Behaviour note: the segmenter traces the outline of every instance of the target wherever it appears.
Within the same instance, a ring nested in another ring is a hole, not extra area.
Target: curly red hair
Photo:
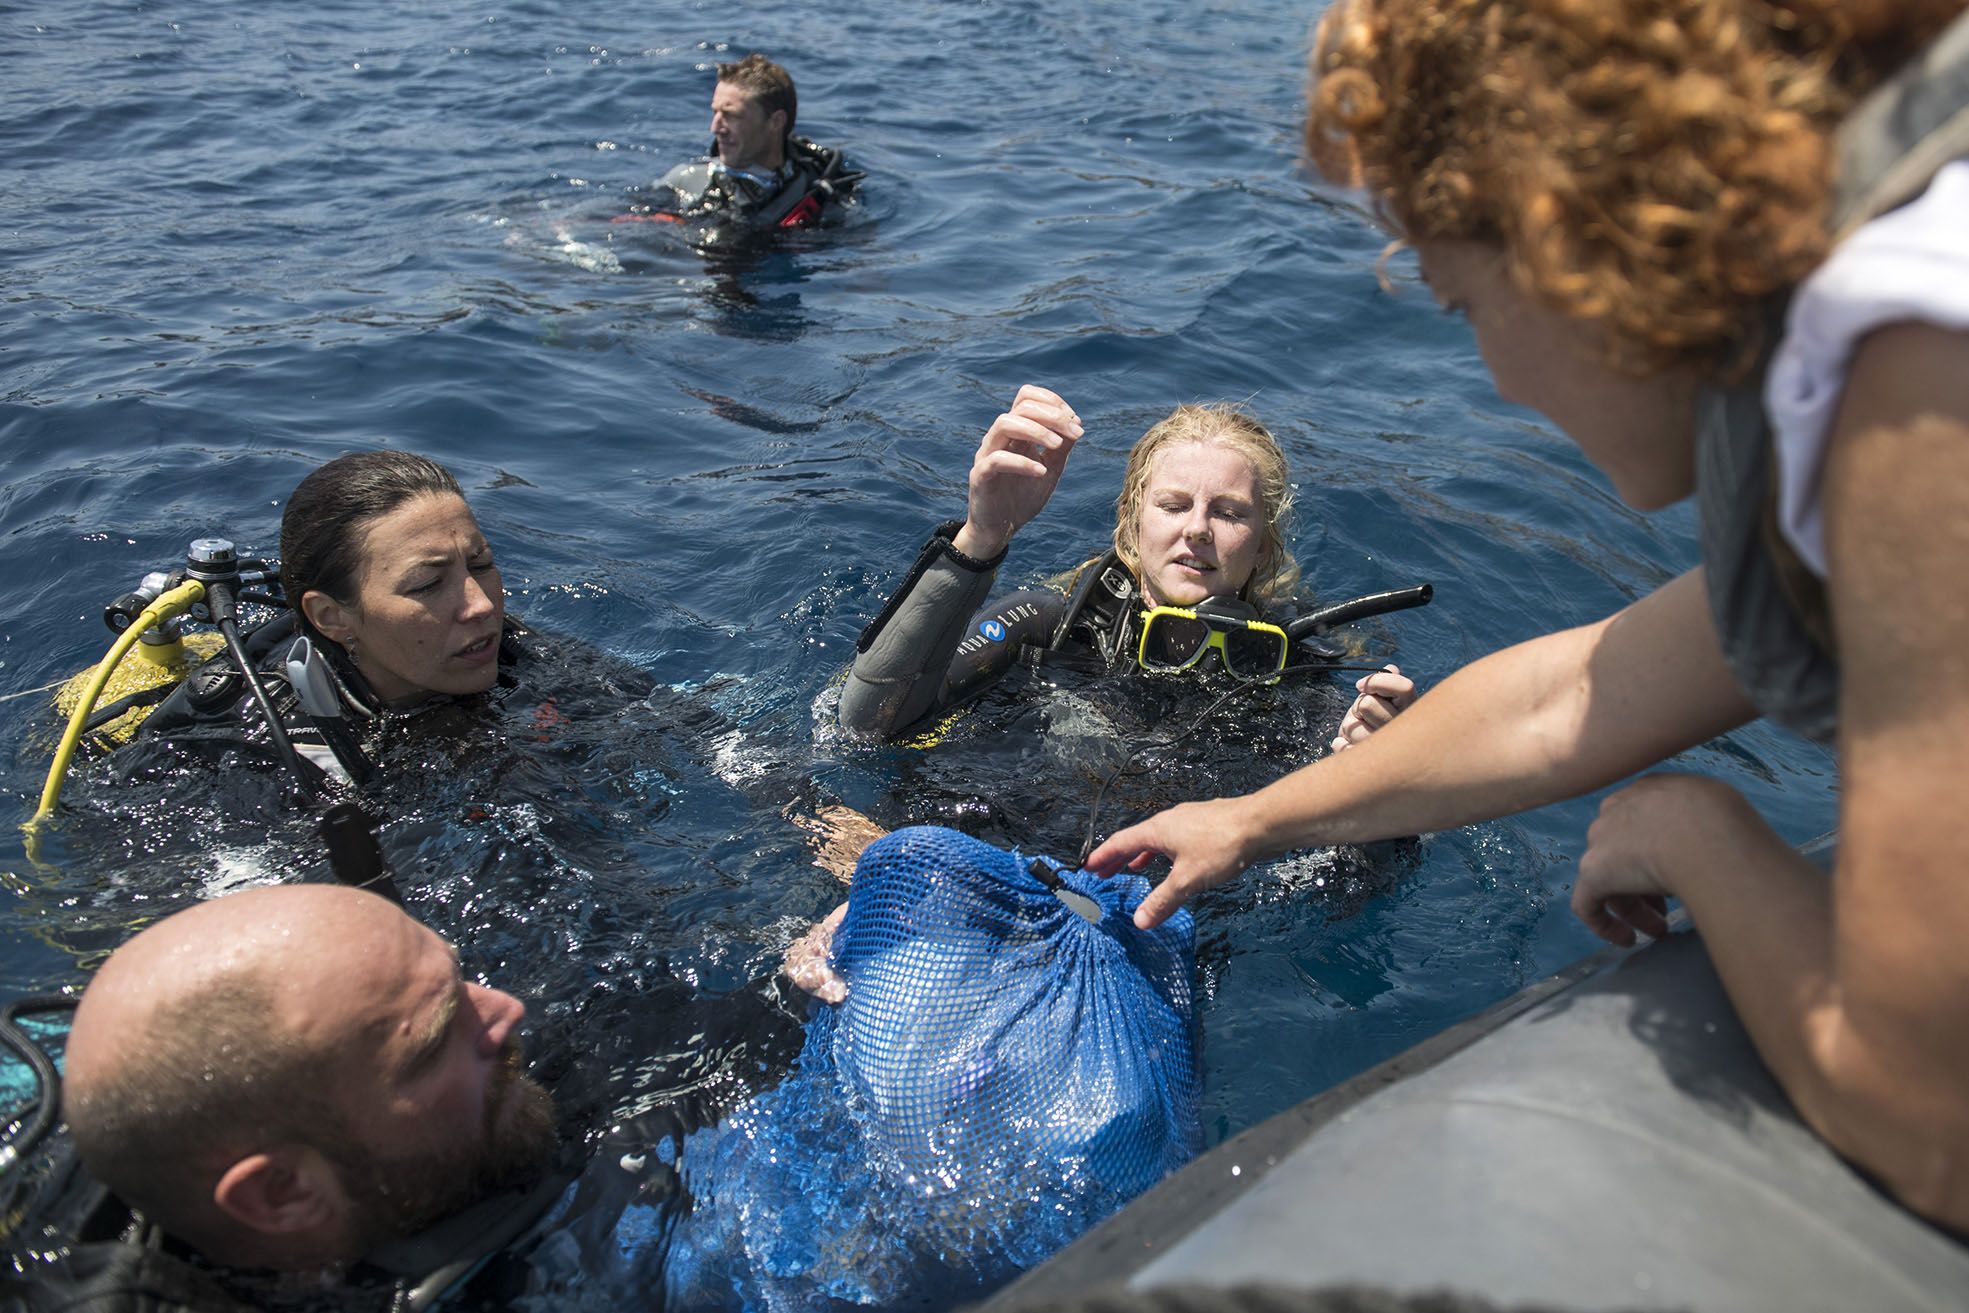
[[[1772,299],[1804,278],[1826,255],[1833,129],[1860,93],[1967,6],[1967,0],[1337,0],[1317,27],[1305,143],[1313,162],[1334,181],[1365,188],[1400,240],[1478,240],[1502,246],[1519,286],[1566,314],[1601,326],[1609,364],[1639,376],[1681,366],[1727,376],[1758,349]]]

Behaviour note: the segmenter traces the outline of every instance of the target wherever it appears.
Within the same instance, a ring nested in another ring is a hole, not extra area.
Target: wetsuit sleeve
[[[961,524],[955,521],[939,526],[918,557],[896,594],[863,632],[840,698],[839,718],[843,728],[860,733],[890,737],[936,709],[941,702],[951,662],[975,612],[985,600],[1005,553],[985,562],[959,552],[952,541]]]

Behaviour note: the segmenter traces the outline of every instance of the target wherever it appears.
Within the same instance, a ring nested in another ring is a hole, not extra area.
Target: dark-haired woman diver
[[[245,649],[290,741],[316,780],[376,780],[385,789],[428,767],[429,749],[439,749],[461,767],[496,745],[465,729],[489,702],[532,706],[531,726],[548,735],[577,715],[612,714],[659,699],[679,733],[717,723],[715,713],[684,698],[670,699],[648,674],[575,641],[544,643],[506,610],[504,586],[493,551],[454,476],[418,454],[381,450],[346,454],[309,473],[297,486],[282,515],[279,577],[286,608],[248,634]],[[231,658],[221,654],[193,671],[143,722],[139,744],[195,758],[236,753],[263,758],[279,756],[261,709]],[[407,753],[420,764],[383,770],[378,780],[379,759]]]
[[[503,585],[493,554],[454,476],[436,463],[415,454],[387,450],[344,454],[310,473],[296,488],[282,516],[280,582],[289,610],[251,632],[246,650],[288,736],[304,759],[330,778],[363,779],[372,771],[364,743],[395,720],[492,690],[521,658],[525,627],[506,618]],[[142,724],[141,739],[185,746],[244,742],[272,747],[262,711],[232,659],[221,655],[193,672]]]

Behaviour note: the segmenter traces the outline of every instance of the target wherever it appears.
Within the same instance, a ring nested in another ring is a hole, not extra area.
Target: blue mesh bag
[[[1195,1154],[1200,1144],[1198,1049],[1191,990],[1195,931],[1185,911],[1152,932],[1135,929],[1130,916],[1149,886],[1136,876],[1102,880],[944,829],[924,827],[891,833],[862,854],[832,961],[849,986],[845,1003],[816,1009],[798,1065],[784,1082],[685,1142],[680,1164],[694,1202],[661,1257],[667,1309],[945,1308],[987,1292],[1051,1254]],[[1098,924],[1076,913],[1050,885],[1077,892]]]

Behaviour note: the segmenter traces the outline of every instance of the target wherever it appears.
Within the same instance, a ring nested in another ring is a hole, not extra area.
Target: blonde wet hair
[[[1260,500],[1261,540],[1252,575],[1237,595],[1258,605],[1292,593],[1301,573],[1286,541],[1293,497],[1285,455],[1275,437],[1254,417],[1235,403],[1183,404],[1146,431],[1131,450],[1121,492],[1117,498],[1113,547],[1140,587],[1142,571],[1138,539],[1142,507],[1155,461],[1166,449],[1191,443],[1220,446],[1243,456],[1255,472]]]

